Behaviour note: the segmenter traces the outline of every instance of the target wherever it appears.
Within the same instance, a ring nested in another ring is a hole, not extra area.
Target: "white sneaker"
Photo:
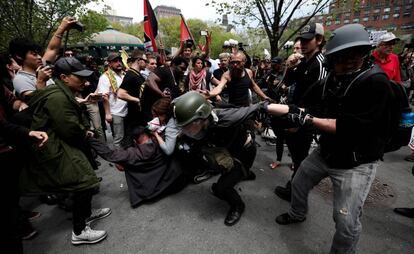
[[[110,215],[112,211],[111,210],[110,208],[102,208],[98,209],[92,209],[92,213],[90,217],[86,219],[86,223],[89,224],[91,224],[93,221],[104,218]]]
[[[88,226],[86,226],[79,236],[74,234],[76,233],[72,232],[72,238],[71,240],[72,244],[76,245],[81,244],[91,244],[99,242],[104,239],[105,239],[107,235],[106,231],[100,230],[94,230],[92,229]]]

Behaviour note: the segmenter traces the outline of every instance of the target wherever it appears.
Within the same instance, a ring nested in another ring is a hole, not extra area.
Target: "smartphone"
[[[203,36],[207,36],[207,31],[200,31],[200,35]]]

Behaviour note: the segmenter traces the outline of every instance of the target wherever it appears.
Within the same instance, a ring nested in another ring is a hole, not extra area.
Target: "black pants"
[[[285,139],[286,139],[286,132],[282,125],[280,120],[278,119],[280,118],[271,118],[271,127],[276,137],[276,153],[277,161],[281,161],[283,156]]]
[[[21,166],[19,162],[21,162],[21,153],[20,155],[15,151],[9,151],[11,152],[0,153],[0,165],[2,165],[2,174],[0,186],[1,199],[3,203],[1,214],[1,218],[2,232],[1,236],[3,249],[7,250],[11,253],[23,253],[23,250],[21,240],[21,233],[20,231],[23,226],[22,222],[29,223],[27,219],[24,221],[19,204],[19,200],[18,181],[21,170]]]
[[[244,205],[243,201],[238,193],[234,188],[235,185],[243,179],[244,175],[241,168],[240,164],[234,164],[238,166],[236,166],[228,172],[221,175],[217,182],[218,183],[213,184],[213,191],[216,196],[221,199],[226,201],[231,207],[239,207]]]
[[[79,235],[85,227],[86,225],[86,219],[91,216],[91,205],[93,193],[93,189],[87,189],[87,190],[76,192],[73,195],[73,212],[72,210],[73,217],[73,230],[76,235]]]
[[[301,163],[308,155],[311,144],[313,139],[313,135],[311,133],[299,130],[299,131],[292,133],[286,132],[286,142],[292,158],[294,173],[295,174]]]

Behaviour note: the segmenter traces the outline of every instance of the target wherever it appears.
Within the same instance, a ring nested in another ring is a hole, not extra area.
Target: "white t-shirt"
[[[97,88],[97,92],[100,93],[107,93],[109,94],[109,98],[110,108],[111,114],[123,117],[124,117],[128,114],[127,102],[119,98],[113,94],[110,82],[108,77],[106,74],[102,74],[99,80]],[[117,87],[119,88],[121,84],[124,77],[124,75],[119,75],[115,73],[115,78],[117,82]]]

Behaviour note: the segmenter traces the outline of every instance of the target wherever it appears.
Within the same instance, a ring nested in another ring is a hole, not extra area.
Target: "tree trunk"
[[[270,50],[271,56],[272,58],[278,56],[279,52],[278,43],[278,39],[273,37],[271,38],[269,38],[270,44],[270,48],[271,46]]]

